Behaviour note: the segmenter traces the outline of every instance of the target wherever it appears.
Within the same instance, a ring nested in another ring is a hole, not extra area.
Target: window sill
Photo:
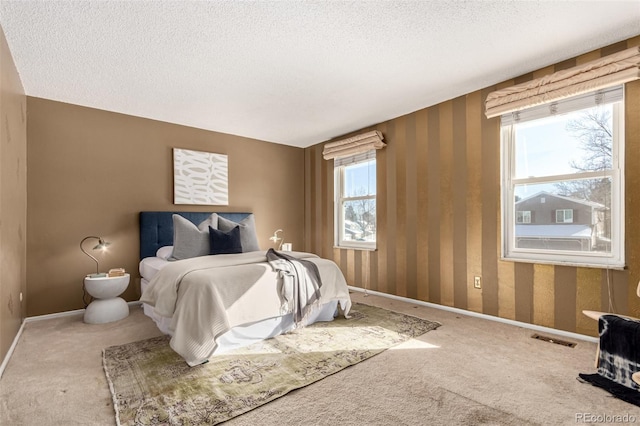
[[[377,251],[377,247],[369,247],[345,245],[338,246],[340,245],[334,245],[333,248],[336,249],[351,250],[372,251]]]
[[[509,262],[520,263],[545,264],[547,265],[562,266],[589,268],[616,270],[626,270],[626,265],[613,263],[609,264],[604,264],[583,262],[561,261],[555,260],[555,261],[543,259],[536,259],[513,257],[507,257],[501,256],[500,260]]]

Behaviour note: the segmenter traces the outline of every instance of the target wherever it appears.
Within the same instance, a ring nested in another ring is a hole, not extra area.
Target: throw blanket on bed
[[[615,315],[604,315],[599,318],[600,349],[598,367],[598,374],[606,378],[623,385],[638,390],[640,388],[631,378],[633,373],[640,371],[640,321],[626,318]]]
[[[172,319],[169,328],[172,333],[171,347],[191,365],[202,363],[214,353],[217,345],[216,339],[234,327],[281,316],[282,303],[281,284],[278,274],[267,261],[266,252],[260,252],[204,256],[171,262],[154,276],[139,300],[152,306],[157,314]],[[317,267],[322,283],[318,304],[322,305],[332,301],[339,301],[344,314],[348,314],[351,303],[346,281],[341,271],[334,262],[309,253],[291,252],[291,256],[313,262]]]
[[[268,261],[274,269],[279,272],[279,275],[282,280],[282,288],[281,293],[284,299],[281,312],[282,314],[293,312],[295,324],[298,326],[308,313],[313,303],[318,301],[320,297],[320,288],[322,284],[317,265],[310,261],[296,258],[280,252],[277,252],[273,249],[269,249],[266,255]]]

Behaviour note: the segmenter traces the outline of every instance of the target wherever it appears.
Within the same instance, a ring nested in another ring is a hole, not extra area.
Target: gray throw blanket
[[[310,261],[296,258],[270,248],[266,254],[267,259],[270,264],[282,279],[282,295],[284,300],[282,308],[282,314],[292,312],[297,327],[306,316],[315,302],[320,299],[320,288],[322,284],[319,272],[316,264]]]

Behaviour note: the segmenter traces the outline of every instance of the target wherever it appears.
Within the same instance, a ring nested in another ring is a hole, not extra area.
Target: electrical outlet
[[[474,276],[474,288],[479,289],[481,288],[481,277],[479,276]]]

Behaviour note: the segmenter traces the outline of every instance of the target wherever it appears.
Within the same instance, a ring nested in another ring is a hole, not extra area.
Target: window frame
[[[373,161],[375,166],[374,168],[377,175],[377,160],[374,153],[373,158],[367,158],[347,164],[334,167],[334,247],[338,248],[368,250],[376,250],[377,246],[377,186],[376,189],[376,194],[372,195],[349,197],[345,196],[345,168],[351,166],[368,162]],[[376,240],[372,242],[348,240],[343,239],[344,233],[340,230],[343,230],[345,225],[344,210],[343,205],[345,202],[362,200],[365,199],[372,199],[376,201],[375,205],[376,225]]]
[[[613,132],[612,147],[612,169],[601,171],[593,171],[538,177],[516,178],[516,154],[515,121],[501,127],[501,197],[501,259],[509,261],[590,267],[620,269],[625,268],[625,248],[624,163],[625,129],[624,124],[625,106],[624,86],[622,86],[622,100],[612,102],[612,128]],[[517,185],[549,183],[569,180],[568,176],[574,179],[599,178],[611,178],[611,249],[609,253],[595,252],[583,252],[559,250],[517,248],[515,233],[516,218],[515,201],[515,189]],[[571,111],[579,111],[590,107],[579,107]],[[536,120],[548,117],[550,114],[531,119]],[[597,93],[591,93],[597,97]]]

